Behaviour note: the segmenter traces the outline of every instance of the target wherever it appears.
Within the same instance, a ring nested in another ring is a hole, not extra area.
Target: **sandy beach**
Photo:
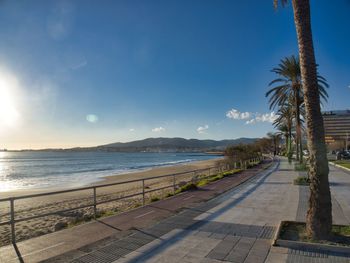
[[[93,203],[93,194],[92,189],[61,194],[26,199],[16,200],[15,205],[16,219],[77,207]],[[93,185],[100,186],[104,184],[118,183],[130,180],[135,180],[164,175],[182,173],[176,176],[176,184],[180,184],[187,181],[200,174],[208,174],[209,170],[207,168],[217,166],[218,162],[221,158],[209,160],[194,162],[179,165],[158,167],[143,171],[108,176]],[[93,208],[88,207],[73,211],[17,223],[16,226],[16,236],[18,241],[26,239],[59,230],[62,228],[86,221],[91,220],[93,213]],[[142,193],[142,181],[125,184],[120,184],[101,188],[97,188],[97,202],[101,202],[137,193]],[[142,195],[136,196],[121,200],[105,203],[97,206],[99,215],[105,216],[128,210],[136,207],[142,205]],[[145,188],[147,192],[157,188],[173,185],[173,177],[166,177],[158,179],[145,180]],[[49,192],[62,189],[51,189],[20,190],[0,193],[0,199],[3,198]],[[0,246],[8,244],[10,240],[10,225],[0,226]],[[173,187],[169,188],[146,194],[146,202],[150,202],[153,198],[160,198],[173,191]],[[0,223],[9,220],[9,202],[0,202]],[[199,173],[188,172],[194,170],[207,169]],[[215,169],[211,169],[211,173],[216,173]]]

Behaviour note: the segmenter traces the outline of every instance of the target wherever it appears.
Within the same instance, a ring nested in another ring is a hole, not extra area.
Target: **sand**
[[[16,200],[15,205],[16,219],[77,207],[93,203],[93,191],[90,189],[81,191],[46,196],[26,199]],[[106,177],[102,180],[89,186],[101,186],[101,185],[118,183],[130,180],[136,180],[165,175],[183,173],[176,176],[176,184],[181,184],[189,181],[193,178],[202,174],[208,175],[209,171],[207,168],[216,166],[221,158],[211,160],[194,162],[178,165],[153,168],[145,171],[140,171],[131,173],[114,175]],[[72,225],[84,222],[90,220],[93,216],[93,208],[89,207],[36,219],[20,222],[16,224],[16,236],[18,241],[60,230],[68,225]],[[97,201],[101,202],[122,197],[128,195],[142,193],[142,181],[125,184],[120,184],[101,188],[97,187]],[[103,216],[114,214],[134,208],[141,205],[143,201],[142,194],[136,196],[121,200],[105,203],[97,206],[99,214]],[[173,176],[157,179],[145,180],[145,190],[150,191],[157,188],[169,186],[169,188],[146,194],[146,203],[151,201],[151,199],[164,197],[167,194],[173,192]],[[0,198],[15,197],[48,192],[48,189],[37,189],[35,190],[22,190],[0,193]],[[10,243],[10,225],[0,226],[0,247]],[[9,202],[0,202],[0,223],[9,220]],[[201,172],[188,172],[194,170],[207,169]],[[49,189],[49,191],[56,191],[64,189]],[[212,174],[216,173],[215,169],[210,169]]]

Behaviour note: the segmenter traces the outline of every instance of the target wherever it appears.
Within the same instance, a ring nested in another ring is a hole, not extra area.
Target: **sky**
[[[270,71],[284,57],[298,54],[296,36],[291,5],[275,10],[271,0],[251,0],[243,1],[221,0],[186,0],[44,1],[20,1],[0,0],[0,148],[16,149],[87,146],[92,146],[115,142],[123,142],[151,137],[177,137],[207,139],[232,139],[242,137],[261,137],[273,129],[271,122],[276,115],[269,108],[264,94],[268,89],[268,83],[276,77]],[[323,106],[323,110],[349,109],[350,102],[350,0],[311,0],[313,33],[316,57],[320,74],[329,80],[329,101]]]

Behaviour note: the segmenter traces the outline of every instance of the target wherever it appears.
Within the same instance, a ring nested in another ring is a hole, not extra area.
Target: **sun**
[[[0,128],[9,127],[15,126],[18,121],[19,117],[19,113],[16,106],[16,100],[15,91],[17,84],[15,80],[10,76],[6,76],[6,74],[2,74],[0,71]]]

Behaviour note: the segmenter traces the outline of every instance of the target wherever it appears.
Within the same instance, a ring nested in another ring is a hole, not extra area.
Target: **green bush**
[[[202,187],[208,184],[210,181],[206,179],[202,179],[204,180],[200,180],[196,185],[199,187]]]
[[[166,198],[170,197],[174,195],[173,193],[167,193],[166,196]]]
[[[153,196],[152,198],[151,196],[151,202],[155,202],[160,200],[161,199],[157,196]]]
[[[309,185],[310,181],[309,178],[308,178],[304,176],[299,176],[295,179],[294,180],[294,184],[297,185]]]
[[[295,164],[295,171],[308,171],[308,165],[305,163],[301,163],[303,164]]]
[[[178,189],[177,189],[175,193],[177,193],[175,194],[179,193],[191,190],[195,190],[197,189],[197,185],[195,183],[191,182],[189,183],[188,183],[182,186]]]
[[[237,173],[241,171],[241,169],[234,169],[223,173],[222,174],[224,177],[232,175]]]

